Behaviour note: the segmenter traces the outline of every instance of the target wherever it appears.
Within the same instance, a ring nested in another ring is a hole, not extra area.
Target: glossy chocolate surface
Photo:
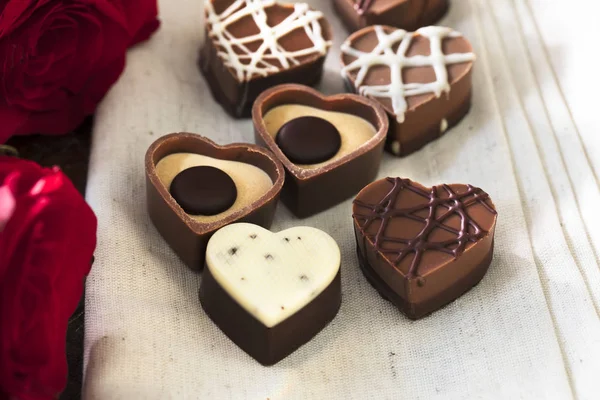
[[[276,138],[276,143],[289,160],[297,164],[316,164],[326,161],[334,156],[340,148],[341,144],[341,139],[340,134],[335,126],[325,119],[309,116],[294,119],[283,125],[278,132]]]
[[[283,164],[286,171],[286,183],[282,195],[282,200],[295,215],[301,218],[309,216],[326,209],[354,195],[363,187],[374,179],[378,171],[389,123],[384,110],[374,101],[352,94],[342,94],[331,96],[325,96],[313,89],[300,85],[281,85],[264,92],[257,100],[253,109],[253,119],[255,130],[255,139],[258,144],[268,147]],[[328,111],[334,111],[357,116],[371,123],[376,129],[375,135],[367,142],[346,156],[324,164],[316,168],[308,168],[295,164],[288,159],[268,132],[263,117],[273,108],[287,104],[300,104]]]
[[[493,240],[497,214],[488,194],[476,187],[461,184],[443,185],[428,188],[407,179],[387,178],[372,183],[360,192],[353,204],[353,215],[359,258],[363,271],[369,280],[383,296],[391,301],[410,318],[420,318],[453,300],[479,282],[490,264],[493,250]]]
[[[191,133],[174,133],[160,138],[151,145],[146,153],[145,162],[147,181],[147,207],[150,218],[161,235],[177,254],[191,269],[200,270],[204,267],[204,258],[207,242],[215,231],[224,226],[233,222],[249,222],[268,228],[273,220],[276,207],[283,184],[285,175],[282,165],[269,151],[251,144],[233,144],[221,147],[205,137]],[[272,186],[258,200],[232,213],[228,213],[225,218],[203,222],[195,219],[178,205],[156,173],[156,166],[163,158],[176,153],[193,153],[224,160],[243,162],[261,169],[271,178]]]
[[[267,327],[247,311],[226,292],[215,279],[209,268],[204,268],[199,294],[200,301],[204,310],[214,323],[240,348],[260,363],[266,366],[273,365],[289,355],[311,339],[327,325],[336,315],[341,305],[341,275],[339,271],[333,281],[316,297],[309,303],[291,316],[273,327]]]
[[[320,12],[311,9],[305,4],[286,4],[269,0],[256,3],[248,0],[212,0],[204,6],[207,20],[205,42],[200,53],[199,66],[204,75],[215,100],[220,103],[229,114],[235,117],[250,117],[252,104],[261,92],[275,85],[294,82],[309,85],[317,84],[321,79],[324,60],[331,44],[332,30],[329,24]],[[234,11],[225,18],[223,12],[232,6]],[[278,43],[277,47],[270,47],[271,39]],[[290,18],[296,11],[298,18]],[[258,9],[252,10],[255,5],[259,5]]]
[[[440,137],[461,120],[470,108],[472,61],[458,62],[445,61],[448,87],[440,93],[424,90],[424,93],[403,96],[407,110],[399,114],[390,97],[380,96],[369,96],[382,104],[390,117],[390,128],[386,149],[397,156],[405,156],[419,149],[431,141]],[[439,48],[442,54],[464,57],[470,54],[474,60],[473,50],[469,42],[457,32],[452,32],[450,37],[441,38],[441,46],[436,46],[429,38],[419,34],[412,36],[404,54],[403,64],[408,65],[400,70],[403,85],[414,84],[421,85],[436,82],[439,78],[429,62],[421,66],[408,66],[411,62],[405,58],[431,56],[433,49]],[[359,58],[349,53],[355,50],[365,53],[371,53],[380,43],[376,29],[380,29],[384,34],[391,35],[397,31],[394,27],[368,27],[352,34],[346,41],[349,51],[342,51],[342,66],[347,67]],[[371,65],[361,83],[357,85],[359,69],[354,69],[345,73],[347,86],[353,91],[359,92],[366,87],[374,87],[391,84],[391,66],[384,63]],[[400,44],[399,39],[392,47],[396,52]]]
[[[231,177],[220,169],[208,166],[198,166],[196,167],[188,168],[177,175],[171,184],[170,189],[170,193],[175,200],[184,210],[187,214],[202,215],[216,215],[228,209],[235,203],[237,196],[237,190],[234,182]]]
[[[406,30],[413,31],[421,27],[435,24],[439,20],[446,14],[449,4],[449,0],[333,0],[334,7],[338,14],[341,18],[348,30],[353,31],[372,25],[387,25]]]

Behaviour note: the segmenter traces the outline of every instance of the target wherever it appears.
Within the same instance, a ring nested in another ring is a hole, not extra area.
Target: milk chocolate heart
[[[463,118],[470,108],[472,63],[475,59],[470,43],[459,33],[449,28],[433,26],[424,27],[412,33],[386,26],[372,26],[353,33],[342,46],[342,75],[351,89],[367,97],[375,99],[383,105],[390,118],[390,129],[386,148],[396,156],[405,156],[419,149],[429,142],[438,138]]]
[[[205,24],[206,39],[200,55],[200,67],[215,98],[230,114],[236,117],[249,117],[253,101],[263,90],[278,84],[292,82],[314,85],[321,79],[324,60],[331,44],[332,30],[322,13],[312,9],[306,3],[281,4],[273,0],[205,0],[206,26]]]
[[[394,304],[411,319],[418,319],[452,301],[473,287],[483,278],[492,260],[494,237],[497,214],[489,195],[479,188],[461,184],[442,185],[428,188],[407,179],[387,178],[372,183],[363,189],[356,198],[353,205],[353,217],[359,260],[363,273],[380,294]]]
[[[381,159],[389,122],[384,110],[376,102],[360,96],[349,94],[326,96],[306,86],[289,84],[275,87],[264,92],[256,101],[253,110],[253,118],[256,142],[269,148],[283,164],[286,170],[287,178],[282,195],[283,201],[297,217],[305,217],[326,209],[352,196],[375,178]]]
[[[191,133],[176,133],[162,137],[152,144],[146,153],[147,203],[149,216],[159,232],[178,255],[191,268],[197,270],[203,268],[206,245],[213,232],[226,225],[238,221],[246,221],[267,227],[271,225],[284,179],[284,169],[271,153],[257,146],[248,144],[233,144],[220,147],[207,138]]]
[[[254,224],[238,223],[227,226],[216,232],[209,241],[206,256],[206,262],[199,294],[202,306],[209,316],[231,340],[251,356],[264,365],[272,365],[290,354],[313,337],[334,318],[341,305],[340,251],[335,241],[325,232],[309,227],[295,227],[275,234]]]
[[[426,26],[432,25],[442,18],[447,11],[448,7],[448,0],[333,0],[334,7],[349,30],[354,31],[372,25],[387,25],[411,31]]]

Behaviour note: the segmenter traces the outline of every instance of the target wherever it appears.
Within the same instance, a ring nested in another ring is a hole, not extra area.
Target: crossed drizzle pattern
[[[374,49],[368,53],[352,47],[352,40],[347,40],[341,47],[342,53],[357,58],[342,69],[342,76],[348,80],[350,72],[358,70],[354,85],[361,95],[377,98],[387,98],[391,100],[394,113],[399,123],[403,123],[408,106],[406,97],[423,94],[432,93],[437,97],[450,92],[450,86],[446,65],[475,61],[475,53],[460,53],[444,54],[442,48],[443,39],[461,37],[460,33],[445,27],[433,26],[423,27],[414,32],[397,29],[387,34],[383,26],[376,25],[372,28],[376,35],[378,42]],[[432,67],[436,76],[436,80],[428,83],[404,83],[402,77],[402,69],[410,67]],[[390,72],[390,83],[382,85],[362,85],[371,67],[382,65],[388,67]],[[417,35],[428,38],[430,45],[430,56],[421,55],[405,56],[413,40]],[[396,51],[392,50],[397,46]]]
[[[488,232],[482,229],[466,212],[467,208],[477,203],[482,204],[491,214],[496,215],[495,209],[488,204],[489,195],[482,190],[467,184],[467,190],[463,193],[457,194],[449,185],[433,186],[429,192],[414,186],[410,180],[398,178],[386,178],[394,186],[377,204],[368,204],[357,199],[353,202],[359,206],[367,209],[367,213],[357,213],[353,215],[361,225],[364,236],[372,241],[376,250],[380,253],[391,256],[393,265],[397,266],[410,254],[414,255],[407,275],[409,279],[419,276],[418,271],[421,258],[424,253],[431,250],[443,252],[457,258],[463,253],[468,243],[474,243],[486,236]],[[423,223],[423,229],[412,239],[406,239],[388,236],[384,233],[392,218],[404,218]],[[398,195],[404,190],[408,190],[426,199],[422,204],[404,208],[394,208]],[[429,240],[429,236],[436,229],[441,229],[452,234],[457,237],[444,241],[434,242]],[[455,229],[443,223],[454,214],[460,217],[460,229]],[[375,235],[368,235],[367,231],[370,225],[379,219],[381,223]],[[383,248],[386,243],[401,243],[406,246],[399,250],[387,250]],[[447,198],[438,197],[438,192],[441,187],[447,193]],[[436,211],[439,207],[443,207],[445,211],[436,218]],[[427,210],[427,217],[424,218],[416,214],[423,210]]]
[[[299,58],[314,54],[325,55],[331,43],[324,39],[320,20],[324,17],[321,12],[310,9],[306,3],[297,3],[293,5],[293,12],[280,23],[272,27],[268,25],[266,9],[276,5],[276,0],[236,0],[221,13],[217,14],[211,0],[205,0],[206,17],[209,28],[209,36],[219,44],[218,56],[223,60],[225,66],[232,68],[240,82],[245,82],[256,76],[266,76],[300,64]],[[297,29],[303,29],[312,42],[312,47],[293,51],[287,50],[277,41]],[[240,38],[236,38],[228,31],[228,27],[246,17],[251,17],[259,30],[259,33]],[[261,43],[256,51],[249,50],[248,44]]]

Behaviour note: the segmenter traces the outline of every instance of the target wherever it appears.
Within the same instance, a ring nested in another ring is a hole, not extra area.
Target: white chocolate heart
[[[235,223],[222,228],[213,235],[208,244],[206,254],[206,264],[217,283],[241,306],[263,324],[269,328],[275,326],[294,314],[308,304],[329,286],[339,272],[341,257],[339,247],[333,238],[321,230],[310,227],[295,227],[277,233],[273,233],[257,225],[245,223]]]

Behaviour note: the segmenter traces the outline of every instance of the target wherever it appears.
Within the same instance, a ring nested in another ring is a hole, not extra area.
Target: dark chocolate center
[[[334,125],[325,119],[310,116],[306,116],[291,120],[284,124],[279,130],[276,136],[276,143],[289,160],[297,164],[315,164],[326,161],[333,157],[339,151],[341,144],[341,138],[340,134]]]
[[[228,209],[235,203],[237,196],[237,190],[234,182],[231,177],[222,170],[209,166],[197,166],[185,170],[179,173],[172,182],[170,188],[170,193],[175,200],[183,209],[186,213],[194,215],[205,215],[209,216],[218,214]]]

